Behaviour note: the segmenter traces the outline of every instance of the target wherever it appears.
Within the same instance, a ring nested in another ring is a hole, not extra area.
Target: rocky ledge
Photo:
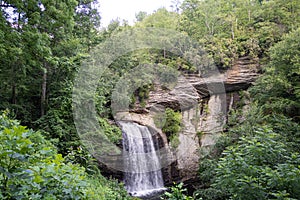
[[[167,107],[182,112],[182,130],[179,135],[180,144],[170,157],[175,158],[176,162],[174,162],[168,167],[163,169],[165,181],[170,184],[173,181],[187,181],[196,180],[199,161],[199,149],[207,149],[214,144],[221,131],[226,122],[226,114],[228,109],[239,99],[237,91],[244,90],[248,88],[259,77],[259,60],[244,57],[237,60],[234,65],[230,69],[223,71],[212,71],[203,75],[195,74],[182,75],[178,77],[177,85],[172,88],[167,88],[158,84],[155,84],[154,90],[149,93],[149,98],[146,102],[146,106],[142,108],[137,104],[134,109],[129,110],[129,116],[135,116],[133,121],[138,121],[142,124],[150,126],[155,126],[152,120],[148,120],[153,117],[158,112],[162,112]],[[159,128],[154,127],[158,131],[167,146],[166,137]]]
[[[162,169],[164,178],[166,184],[179,181],[186,181],[188,182],[197,180],[197,175],[200,156],[199,152],[200,148],[204,152],[209,149],[215,142],[223,128],[226,122],[227,110],[233,107],[233,104],[239,101],[239,96],[238,91],[247,89],[259,77],[259,63],[258,59],[251,59],[248,57],[244,57],[237,60],[231,68],[225,71],[213,71],[202,75],[194,74],[182,75],[178,77],[177,84],[172,87],[167,88],[157,83],[154,85],[154,89],[150,91],[149,98],[145,101],[146,105],[142,106],[136,101],[134,108],[117,114],[118,119],[133,121],[153,128],[153,131],[157,132],[159,136],[161,145],[165,147],[168,155],[164,155],[163,162],[168,162],[168,158],[172,160],[169,165]],[[158,113],[162,113],[167,107],[182,113],[182,129],[178,136],[180,143],[176,149],[171,149],[166,135],[162,132],[160,128],[156,127],[153,118]]]
[[[147,110],[152,109],[157,105],[161,105],[165,107],[169,107],[175,110],[184,110],[190,108],[201,99],[208,97],[213,94],[228,93],[247,89],[258,78],[259,74],[259,63],[258,59],[251,59],[248,57],[243,57],[236,61],[232,68],[222,72],[217,70],[206,73],[202,75],[196,74],[189,74],[178,77],[178,83],[172,90],[159,86],[161,85],[156,84],[154,90],[150,92],[149,98],[146,106],[143,110],[144,114]],[[136,109],[132,112],[140,112]]]

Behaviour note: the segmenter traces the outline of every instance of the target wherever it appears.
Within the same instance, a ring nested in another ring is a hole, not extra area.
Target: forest
[[[154,83],[146,81],[147,71],[139,75],[133,84],[139,85],[126,100],[121,96],[115,96],[118,89],[119,80],[138,66],[152,65],[164,79],[165,86],[172,82],[176,73],[188,74],[203,74],[210,70],[226,71],[231,69],[240,58],[258,61],[259,65],[259,77],[247,88],[239,91],[241,99],[234,108],[228,110],[226,124],[210,153],[200,156],[196,183],[185,183],[180,181],[168,186],[168,190],[158,198],[173,200],[188,200],[195,199],[210,200],[241,199],[245,200],[262,199],[276,199],[293,200],[300,199],[300,4],[300,0],[186,0],[173,2],[172,11],[161,8],[152,13],[140,12],[136,14],[136,23],[132,26],[125,21],[113,20],[106,28],[101,28],[101,15],[95,5],[101,5],[101,0],[5,0],[0,2],[1,13],[0,20],[0,193],[0,199],[139,199],[128,194],[122,181],[118,180],[111,174],[103,173],[96,155],[92,154],[82,142],[74,122],[74,91],[76,77],[85,63],[91,61],[94,50],[117,37],[120,33],[154,29],[174,31],[187,37],[199,44],[207,54],[207,58],[192,57],[185,59],[194,53],[195,49],[188,49],[183,57],[165,49],[147,48],[131,51],[117,57],[98,78],[92,96],[97,122],[110,142],[118,146],[122,145],[122,132],[114,119],[115,114],[113,108],[115,98],[127,104],[130,109],[135,109],[137,104],[141,111],[147,108],[150,91],[154,90]],[[162,132],[166,134],[172,146],[177,147],[180,140],[176,135],[180,130],[182,123],[180,111],[171,107],[166,109],[166,123],[160,125]],[[167,34],[159,44],[174,43],[174,35]],[[126,47],[126,40],[121,44],[111,44],[111,50]],[[138,37],[145,38],[150,37],[150,33],[141,31]],[[101,59],[111,59],[110,55],[101,55]]]

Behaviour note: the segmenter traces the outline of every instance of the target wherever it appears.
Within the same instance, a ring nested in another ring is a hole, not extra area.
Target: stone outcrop
[[[117,119],[133,121],[153,128],[153,131],[157,132],[164,149],[161,153],[161,159],[163,162],[163,173],[166,184],[178,181],[190,181],[196,179],[200,157],[199,150],[208,149],[213,145],[222,131],[226,121],[227,110],[233,107],[235,102],[239,101],[238,91],[246,89],[256,80],[259,75],[259,64],[257,60],[245,57],[238,59],[231,69],[221,72],[217,71],[212,71],[202,75],[196,74],[192,74],[182,75],[178,77],[177,84],[172,87],[166,88],[166,87],[156,83],[146,102],[146,106],[142,107],[137,102],[133,109],[123,112],[117,113]],[[182,128],[179,134],[179,139],[180,143],[176,149],[172,149],[169,144],[167,136],[155,125],[154,120],[155,116],[163,112],[167,107],[181,112],[182,116]]]
[[[256,80],[259,74],[259,64],[257,59],[251,59],[247,57],[243,57],[236,61],[236,63],[230,69],[225,71],[226,72],[214,71],[206,74],[202,76],[194,74],[187,76],[186,78],[189,82],[191,84],[196,88],[198,92],[201,97],[206,97],[213,93],[223,93],[225,89],[226,93],[227,93],[236,91],[246,89]]]

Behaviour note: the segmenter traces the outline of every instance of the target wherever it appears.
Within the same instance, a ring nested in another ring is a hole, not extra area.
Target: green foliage
[[[146,100],[149,98],[149,94],[150,92],[153,88],[153,84],[146,84],[148,85],[144,85],[140,87],[135,91],[135,95],[136,95],[139,102],[141,106],[142,107],[144,108],[146,104]]]
[[[247,112],[242,112],[238,110],[230,113],[228,120],[228,128],[227,132],[223,133],[209,154],[204,155],[201,159],[199,165],[199,175],[201,187],[194,193],[205,199],[227,199],[231,198],[236,199],[265,199],[278,197],[282,196],[295,198],[296,192],[284,192],[291,186],[294,179],[289,180],[282,180],[278,177],[286,176],[288,172],[280,168],[288,163],[293,162],[295,153],[299,151],[299,125],[283,115],[265,115],[264,108],[253,102]],[[300,169],[296,165],[290,166],[293,171]],[[272,187],[267,184],[275,182]],[[265,124],[272,128],[264,128]],[[279,176],[279,167],[282,174]],[[258,197],[254,195],[267,195]],[[226,167],[223,166],[226,161]],[[279,183],[280,181],[284,181],[284,183]]]
[[[75,165],[65,164],[61,155],[56,153],[53,146],[42,137],[39,133],[28,130],[23,126],[18,125],[17,121],[9,120],[5,115],[1,115],[0,137],[1,137],[1,191],[3,198],[34,199],[39,199],[43,198],[48,199],[74,199],[85,196],[84,189],[87,183],[83,182],[84,174],[84,169]]]
[[[208,155],[200,149],[200,152],[203,156],[200,163],[200,167],[201,171],[200,177],[202,176],[201,174],[211,174],[211,176],[204,177],[205,180],[213,179],[213,174],[215,173],[210,170],[215,166],[209,167],[211,165],[215,165],[217,160],[221,155],[225,148],[232,145],[236,143],[241,136],[250,135],[254,135],[256,127],[265,124],[267,120],[267,116],[265,116],[261,107],[254,103],[252,103],[246,111],[242,108],[235,110],[231,110],[228,114],[228,118],[227,123],[225,129],[227,129],[220,136],[213,147]],[[208,171],[205,171],[207,167]]]
[[[218,188],[226,192],[231,199],[272,199],[279,197],[291,198],[296,199],[299,195],[299,183],[300,179],[298,178],[300,172],[299,163],[299,155],[296,153],[289,152],[287,146],[281,142],[281,136],[275,133],[271,130],[267,128],[257,129],[254,136],[249,136],[241,137],[239,142],[235,145],[227,148],[223,153],[223,158],[218,162],[218,166],[216,170],[216,178],[213,187]]]
[[[294,119],[299,121],[300,111],[300,85],[299,87],[300,79],[300,64],[299,60],[300,48],[300,29],[297,29],[284,37],[283,40],[270,49],[270,53],[271,57],[271,61],[268,68],[266,68],[266,74],[259,79],[255,87],[250,90],[251,93],[259,103],[264,109],[266,113],[282,113],[290,117],[296,118]]]
[[[95,200],[94,199],[100,200],[115,199],[125,200],[132,199],[124,188],[124,185],[119,183],[115,180],[108,180],[104,178],[101,174],[96,174],[96,177],[95,175],[89,176],[89,181],[88,179],[89,184],[89,188],[87,188],[87,193],[91,196],[87,199]]]
[[[156,126],[156,127],[161,128],[163,132],[167,135],[168,140],[170,141],[171,145],[173,148],[177,148],[180,142],[179,137],[179,133],[181,129],[181,123],[182,117],[180,112],[177,112],[170,108],[166,108],[166,109],[164,113],[160,113],[154,116],[154,122]]]
[[[228,122],[227,126],[229,127],[228,136],[234,139],[236,139],[240,136],[245,135],[250,135],[254,134],[255,128],[256,126],[264,124],[267,117],[267,116],[264,115],[263,110],[260,106],[257,105],[257,103],[252,103],[247,110],[239,109],[230,113],[228,118]]]
[[[74,124],[69,122],[73,122],[71,108],[68,106],[72,106],[71,105],[70,101],[67,106],[66,110],[61,109],[61,110],[52,109],[45,115],[35,122],[35,126],[39,128],[44,136],[48,139],[52,141],[58,149],[60,153],[64,154],[64,155],[71,149],[77,149],[80,145],[79,137],[78,137],[75,126]],[[62,107],[65,104],[61,104]]]
[[[216,65],[220,68],[227,68],[233,65],[238,58],[245,56],[253,58],[259,57],[268,60],[268,52],[270,47],[279,41],[284,34],[299,27],[300,16],[296,14],[300,12],[299,1],[293,0],[286,3],[279,0],[263,1],[254,1],[232,0],[228,1],[222,0],[209,0],[205,1],[185,0],[182,4],[182,13],[180,17],[180,23],[179,30],[183,31],[202,43],[207,51],[212,55]]]
[[[172,109],[170,108],[166,108],[165,113],[165,123],[163,125],[162,130],[167,136],[171,136],[173,134],[178,134],[181,129],[181,121],[182,117],[180,112],[176,112]]]
[[[186,188],[183,188],[183,184],[182,182],[177,185],[174,182],[174,186],[173,186],[170,188],[170,192],[165,192],[163,196],[162,198],[161,196],[161,199],[174,200],[192,200],[194,199],[190,196],[188,196],[185,194],[187,190]],[[198,199],[201,200],[201,199],[202,198]]]
[[[64,157],[65,162],[69,162],[74,164],[78,164],[83,167],[84,167],[85,171],[90,175],[94,175],[97,174],[98,170],[99,170],[97,164],[96,159],[92,157],[92,155],[84,148],[81,147],[83,146],[79,146],[76,148],[70,148],[67,152],[63,152],[66,154]]]
[[[179,133],[181,129],[181,121],[182,117],[180,112],[176,112],[173,110],[169,108],[166,108],[165,113],[165,122],[163,125],[162,130],[167,136],[170,141],[171,145],[173,148],[177,148],[180,142],[179,137]]]
[[[109,140],[113,143],[118,144],[122,139],[122,132],[119,127],[118,127],[115,125],[111,125],[106,119],[102,118],[98,118],[99,122],[99,124],[104,133]]]
[[[205,133],[202,131],[197,131],[196,133],[199,139],[203,138],[202,137]]]
[[[169,139],[170,139],[170,141],[171,147],[175,149],[179,146],[180,142],[179,138],[179,134],[178,133],[176,134],[172,134]]]
[[[147,15],[147,13],[143,11],[138,12],[135,16],[137,21],[139,22],[143,21],[143,18],[144,20]]]
[[[54,146],[48,141],[43,138],[39,132],[35,132],[19,125],[17,121],[8,119],[5,113],[0,116],[0,193],[1,199],[128,199],[126,191],[118,183],[106,180],[98,174],[98,179],[91,177],[86,173],[84,168],[75,164],[67,163],[61,154],[57,154]]]
[[[154,122],[157,127],[162,129],[162,130],[167,136],[168,140],[169,140],[171,145],[173,148],[177,148],[180,142],[179,137],[179,133],[181,129],[181,121],[182,117],[180,112],[176,112],[170,108],[166,108],[165,112],[161,114],[161,113],[158,114],[154,116]]]
[[[300,128],[299,123],[297,123],[291,119],[287,117],[282,114],[278,115],[279,114],[274,114],[273,115],[269,115],[266,119],[267,123],[271,124],[273,130],[278,133],[282,134],[283,138],[284,136],[284,141],[283,141],[287,146],[293,150],[293,151],[298,152],[300,151]]]
[[[159,9],[151,15],[141,12],[137,16],[138,21],[135,27],[142,28],[149,27],[175,29],[187,34],[203,45],[207,53],[192,57],[200,49],[188,49],[184,54],[194,65],[180,57],[162,49],[143,49],[129,53],[120,57],[113,62],[100,78],[95,96],[96,110],[100,117],[99,122],[107,139],[114,143],[119,143],[121,136],[120,130],[109,124],[105,118],[112,118],[111,108],[111,94],[121,77],[137,66],[150,63],[162,67],[157,70],[164,89],[172,88],[178,77],[177,70],[187,73],[203,72],[207,69],[213,69],[215,65],[223,69],[233,66],[239,58],[260,59],[260,63],[266,66],[265,73],[250,90],[251,96],[255,101],[248,112],[240,111],[232,111],[228,121],[227,131],[221,136],[212,153],[202,158],[199,168],[201,188],[196,192],[205,199],[265,199],[269,198],[277,199],[299,198],[299,155],[293,152],[300,152],[300,130],[299,125],[300,117],[300,48],[300,5],[298,0],[284,1],[280,0],[258,1],[228,0],[186,0],[181,5],[182,13],[169,12],[165,9]],[[73,121],[71,102],[72,96],[73,80],[81,63],[92,47],[119,31],[132,29],[127,25],[121,26],[120,21],[113,21],[105,30],[98,32],[100,15],[93,7],[97,1],[91,0],[80,1],[52,0],[44,1],[28,0],[26,1],[2,1],[0,21],[0,79],[0,109],[10,108],[12,116],[22,119],[23,124],[36,128],[57,147],[57,152],[51,143],[43,138],[40,133],[29,130],[2,114],[0,120],[0,179],[0,199],[77,199],[127,199],[126,193],[118,183],[104,180],[98,173],[93,159],[81,145]],[[130,77],[126,77],[123,86],[138,85],[131,94],[117,97],[125,106],[138,102],[144,107],[154,80],[146,81],[150,74],[146,71],[130,82]],[[167,134],[172,146],[177,147],[179,143],[178,135],[181,125],[181,114],[168,108],[163,115],[155,117],[155,123]],[[172,189],[169,198],[182,198],[182,185]],[[170,35],[158,41],[166,45],[174,41]],[[85,169],[75,164],[69,163],[80,163]],[[91,178],[86,172],[97,176]],[[97,133],[89,133],[98,137]]]
[[[215,173],[214,169],[216,168],[217,164],[217,159],[212,157],[211,155],[207,155],[207,156],[202,158],[202,159],[199,163],[199,167],[198,171],[200,180],[202,184],[204,184],[205,187],[209,187],[211,185],[209,185],[212,181],[215,175]],[[211,159],[208,159],[209,158]]]
[[[221,190],[213,188],[214,187],[208,187],[210,188],[200,189],[194,192],[194,195],[199,197],[200,199],[203,198],[201,199],[212,200],[219,200],[228,199],[228,198]]]
[[[171,62],[167,64],[168,66],[169,67],[160,66],[157,71],[157,73],[159,77],[160,84],[162,85],[163,89],[168,89],[170,90],[175,87],[176,83],[177,83],[177,79],[179,75],[178,71],[177,70],[178,66],[180,66],[181,65],[176,66],[178,65],[173,66],[170,64],[172,64]],[[174,67],[175,68],[170,68],[170,67]]]
[[[98,10],[95,5],[99,4],[97,0],[87,0],[83,1],[78,1],[78,5],[76,6],[80,9],[76,9],[76,13],[74,17],[75,25],[74,29],[74,33],[79,39],[82,47],[86,49],[88,51],[95,45],[99,42],[98,40],[100,39],[98,34],[97,33],[96,28],[99,28],[100,24],[100,20],[101,18]]]
[[[136,27],[152,27],[159,28],[172,29],[176,29],[178,20],[178,14],[176,13],[167,11],[165,8],[160,8],[154,13],[150,15],[142,17],[144,19],[137,23]]]
[[[153,116],[154,123],[156,127],[162,129],[162,128],[164,125],[166,121],[165,113],[158,113]]]
[[[88,51],[98,40],[96,32],[96,28],[99,24],[100,20],[99,13],[91,7],[96,1],[92,0],[80,1],[73,0],[67,1],[63,0],[59,1],[49,0],[50,1],[27,0],[23,2],[15,1],[3,1],[1,7],[1,11],[0,24],[1,28],[0,35],[1,45],[2,52],[0,56],[7,59],[1,59],[0,65],[1,77],[2,83],[0,87],[1,98],[0,109],[4,109],[8,108],[14,113],[17,118],[22,119],[22,123],[33,127],[33,122],[52,109],[57,110],[61,109],[61,104],[69,103],[71,98],[70,96],[74,75],[83,57]],[[67,124],[73,124],[69,120]]]

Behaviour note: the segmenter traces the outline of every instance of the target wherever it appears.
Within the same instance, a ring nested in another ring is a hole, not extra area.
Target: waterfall
[[[124,169],[125,172],[124,177],[125,186],[128,193],[134,196],[140,197],[147,196],[165,189],[164,187],[159,156],[157,154],[155,148],[153,139],[148,127],[140,125],[136,123],[130,122],[120,122],[121,127],[123,132],[123,147]]]

